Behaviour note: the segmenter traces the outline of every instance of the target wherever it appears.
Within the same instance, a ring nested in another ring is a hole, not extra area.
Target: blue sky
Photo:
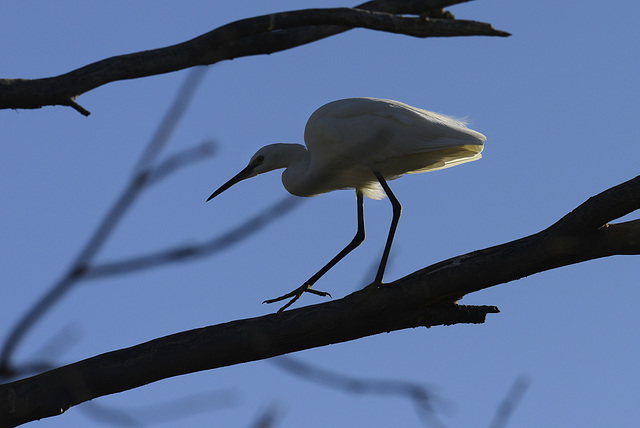
[[[469,119],[472,127],[488,137],[482,160],[446,170],[410,176],[389,183],[404,208],[385,278],[389,281],[446,258],[516,239],[543,229],[593,195],[638,175],[640,150],[635,131],[640,97],[637,2],[623,0],[605,8],[592,2],[538,2],[481,0],[449,8],[458,18],[485,21],[514,35],[508,38],[419,39],[360,30],[273,55],[239,59],[211,66],[190,108],[170,142],[165,156],[213,139],[217,142],[216,156],[182,170],[141,195],[96,259],[103,262],[181,244],[198,243],[219,235],[287,196],[277,172],[244,182],[207,204],[209,194],[243,167],[257,148],[271,142],[301,142],[306,120],[315,109],[332,100],[356,96],[390,97],[419,107]],[[498,305],[502,313],[489,316],[485,324],[407,330],[297,353],[299,360],[358,378],[405,380],[428,386],[441,397],[438,416],[449,427],[488,426],[499,403],[519,376],[531,382],[509,426],[627,426],[640,418],[637,387],[639,264],[636,257],[616,256],[542,273],[467,296],[461,303]],[[0,111],[0,287],[0,337],[5,338],[14,322],[61,276],[127,182],[139,156],[185,78],[184,72],[109,84],[81,96],[77,101],[93,113],[87,118],[66,107]],[[60,365],[184,330],[269,313],[277,309],[260,303],[297,287],[344,246],[355,233],[355,196],[350,190],[310,198],[267,228],[215,257],[119,277],[82,283],[42,318],[18,348],[15,359],[30,359],[61,330],[76,338],[55,360]],[[349,5],[335,1],[225,2],[119,2],[101,4],[26,2],[5,5],[0,24],[3,40],[1,76],[11,78],[50,77],[107,57],[179,43],[237,19],[272,12],[304,8]],[[228,406],[157,426],[247,426],[262,412],[275,405],[280,426],[422,426],[412,404],[404,398],[348,395],[289,375],[270,362],[257,362],[170,379],[94,401],[99,405],[125,410],[151,425],[152,417],[138,414],[139,408],[212,391],[232,399]],[[340,298],[369,279],[382,251],[392,211],[388,201],[365,200],[367,240],[316,285]],[[64,415],[28,425],[47,427],[101,426],[86,409],[74,408]],[[306,295],[298,306],[322,301]]]

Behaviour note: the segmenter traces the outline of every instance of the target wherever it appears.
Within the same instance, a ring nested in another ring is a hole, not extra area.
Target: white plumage
[[[385,182],[405,174],[433,171],[480,159],[486,137],[480,133],[466,127],[465,122],[448,116],[413,107],[397,101],[372,98],[348,98],[328,103],[315,111],[307,122],[304,135],[306,145],[279,143],[263,146],[251,159],[247,167],[213,193],[208,201],[239,181],[276,169],[286,168],[282,175],[283,186],[291,193],[298,196],[313,196],[339,189],[355,188],[358,201],[358,232],[352,242],[320,271],[302,286],[290,293],[267,302],[278,301],[289,297],[293,298],[282,310],[298,299],[303,292],[308,291],[323,295],[329,294],[309,289],[314,282],[364,239],[364,228],[362,216],[362,194],[377,200],[389,195],[394,207],[394,218],[381,264],[374,284],[380,284],[396,225],[400,215],[400,206]]]

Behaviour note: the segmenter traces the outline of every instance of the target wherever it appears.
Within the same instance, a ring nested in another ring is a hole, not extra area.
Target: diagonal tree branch
[[[452,302],[469,293],[558,267],[616,254],[640,254],[640,220],[607,225],[601,223],[640,209],[640,176],[591,198],[554,225],[540,232],[518,240],[453,258],[428,267],[375,290],[359,291],[338,300],[286,312],[232,322],[175,334],[139,345],[101,355],[25,379],[0,386],[0,427],[56,415],[72,406],[97,397],[134,388],[168,377],[262,359],[297,351],[351,340],[375,334],[420,326],[448,325],[458,323],[482,323],[487,313],[497,313],[497,308],[489,306],[460,306]],[[575,224],[567,228],[562,224]]]
[[[88,268],[83,279],[88,280],[111,276],[131,273],[173,263],[193,260],[213,255],[227,249],[232,245],[246,238],[292,210],[305,200],[290,196],[286,196],[241,224],[217,237],[200,244],[181,246],[120,260],[93,265]]]
[[[439,296],[438,300],[455,300],[467,294],[499,284],[509,282],[536,273],[597,258],[607,257],[613,255],[640,255],[640,220],[611,224],[605,223],[640,209],[640,175],[592,197],[550,227],[538,233],[518,240],[453,258],[425,268],[399,280],[408,287],[411,298],[421,300]],[[427,288],[420,289],[419,284],[428,284]]]
[[[36,322],[45,313],[82,279],[97,254],[120,221],[142,192],[152,184],[190,162],[199,160],[211,153],[211,145],[205,144],[193,150],[187,150],[158,165],[159,170],[155,169],[154,165],[162,149],[166,144],[195,91],[195,88],[204,76],[202,69],[197,69],[188,74],[182,87],[161,123],[161,125],[142,155],[131,179],[104,217],[63,276],[51,286],[27,312],[17,322],[2,345],[0,356],[0,376],[13,375],[16,371],[11,362],[14,350],[28,331]]]
[[[592,197],[565,216],[552,226],[553,229],[561,231],[568,234],[583,233],[595,230],[606,225],[607,222],[617,219],[636,210],[640,209],[640,176],[621,184],[613,187],[597,195]]]
[[[72,107],[84,115],[90,114],[74,101],[80,95],[105,84],[120,80],[131,79],[172,72],[200,65],[210,65],[220,61],[250,55],[273,53],[311,42],[358,27],[419,37],[443,37],[476,35],[495,36],[509,36],[506,32],[500,31],[485,23],[441,18],[452,18],[440,9],[445,6],[464,2],[459,0],[403,1],[386,0],[365,3],[355,8],[312,9],[271,14],[242,20],[231,23],[188,41],[172,46],[108,58],[59,76],[40,79],[0,79],[0,108],[40,108],[47,105],[64,105]],[[419,17],[408,17],[395,14],[419,14]]]
[[[375,301],[360,294],[320,305],[261,317],[236,321],[176,334],[124,349],[107,353],[22,380],[0,385],[0,428],[18,425],[32,420],[58,415],[72,406],[97,397],[138,387],[164,378],[271,357],[312,347],[352,340],[362,336],[410,327],[460,323],[482,323],[487,313],[497,312],[496,307],[467,307],[450,304],[440,305],[389,319],[390,313],[376,313]],[[361,320],[357,316],[366,315]]]
[[[490,428],[501,428],[506,427],[510,418],[530,385],[531,381],[527,376],[521,375],[513,383],[507,395],[498,407],[490,426]]]

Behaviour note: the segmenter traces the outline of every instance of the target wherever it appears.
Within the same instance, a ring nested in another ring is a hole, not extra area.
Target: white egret
[[[326,297],[329,293],[310,289],[316,281],[365,239],[363,207],[363,195],[373,199],[381,199],[388,196],[393,208],[393,216],[383,255],[374,281],[371,286],[381,285],[394,234],[401,214],[401,206],[387,184],[387,180],[393,180],[406,173],[416,173],[437,170],[480,159],[485,135],[468,128],[464,122],[447,116],[413,107],[397,101],[372,98],[349,98],[328,103],[314,112],[307,122],[304,135],[306,145],[279,143],[263,146],[251,159],[248,166],[213,193],[207,202],[240,181],[275,169],[286,168],[282,175],[282,182],[287,191],[296,196],[313,196],[339,189],[355,188],[357,200],[357,232],[352,241],[339,253],[300,287],[282,296],[264,302],[271,303],[290,298],[292,299],[277,312],[285,309],[307,292]]]

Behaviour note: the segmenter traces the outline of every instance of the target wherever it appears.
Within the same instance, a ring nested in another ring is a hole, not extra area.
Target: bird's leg
[[[336,264],[354,249],[360,245],[365,240],[364,217],[364,210],[363,193],[356,189],[357,203],[357,231],[354,237],[350,243],[321,269],[308,280],[300,287],[282,296],[272,299],[267,300],[262,303],[272,303],[290,298],[292,298],[288,303],[277,311],[282,312],[302,296],[303,292],[308,292],[322,296],[332,296],[328,293],[311,289],[315,282],[319,279]]]
[[[388,258],[395,233],[401,214],[402,209],[401,205],[391,190],[381,173],[374,171],[374,174],[383,188],[392,205],[393,211],[393,216],[387,240],[380,264],[374,281],[365,288],[375,288],[382,284],[382,281]]]

